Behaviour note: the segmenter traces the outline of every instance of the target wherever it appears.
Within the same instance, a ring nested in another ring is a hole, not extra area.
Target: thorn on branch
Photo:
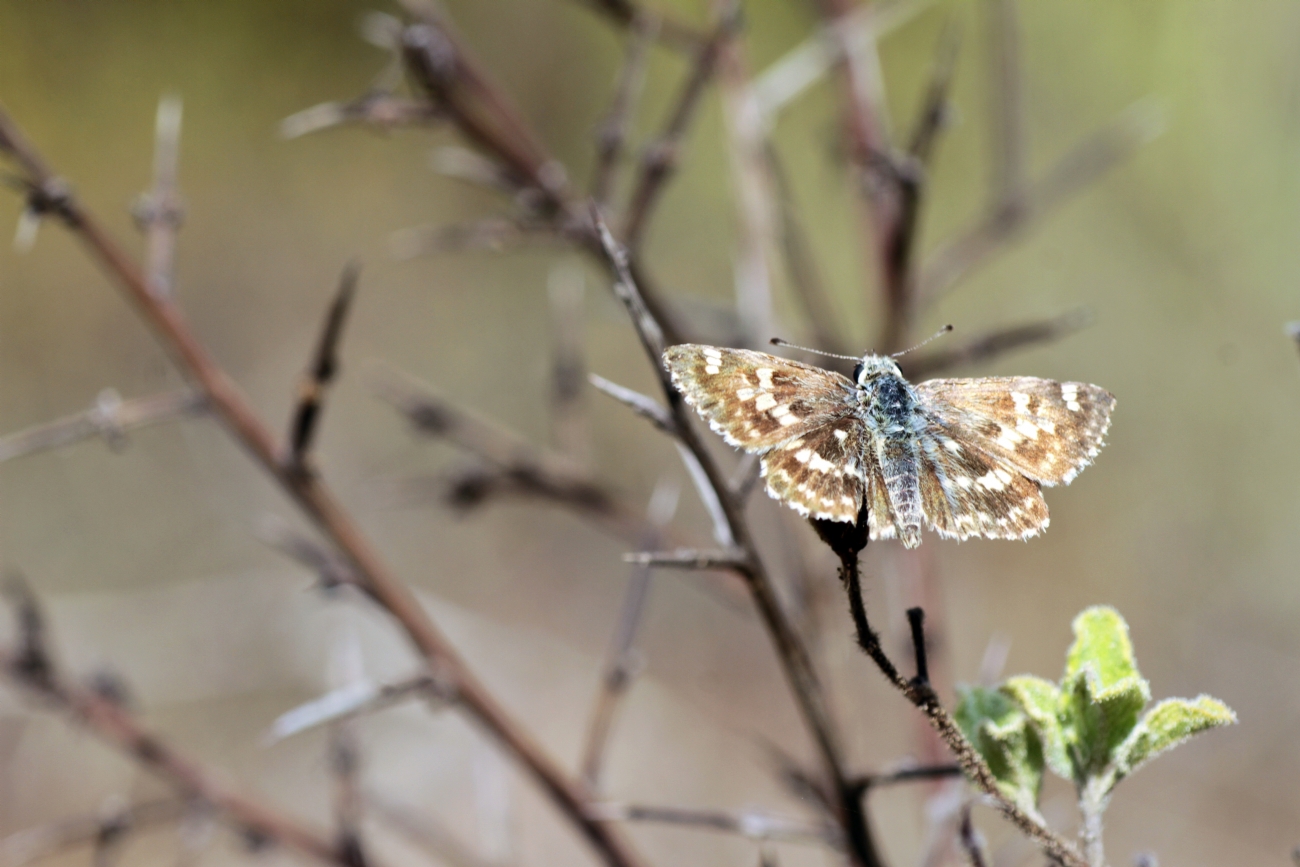
[[[677,427],[672,415],[652,398],[608,380],[591,372],[588,376],[588,381],[599,390],[629,407],[635,412],[649,420],[656,428],[670,435],[676,436]]]
[[[336,376],[339,368],[338,349],[359,276],[359,264],[355,260],[346,266],[341,276],[338,291],[325,320],[312,363],[303,380],[289,435],[290,450],[289,455],[290,467],[299,472],[305,471],[309,452],[323,410],[326,391]]]

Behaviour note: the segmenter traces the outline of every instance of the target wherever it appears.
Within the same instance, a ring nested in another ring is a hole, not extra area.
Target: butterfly
[[[945,538],[1025,539],[1040,533],[1050,522],[1041,487],[1069,483],[1097,455],[1109,426],[1114,397],[1099,386],[1029,377],[933,379],[914,385],[905,379],[893,357],[865,354],[851,376],[756,351],[687,344],[670,347],[662,356],[674,384],[691,407],[731,445],[761,456],[761,471],[769,494],[807,517],[855,523],[865,506],[871,539],[899,538],[908,549],[919,545],[924,524]]]

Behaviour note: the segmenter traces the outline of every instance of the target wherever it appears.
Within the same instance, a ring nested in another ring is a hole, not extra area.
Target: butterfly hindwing
[[[805,515],[820,519],[852,522],[857,520],[868,483],[869,466],[865,466],[862,451],[865,435],[862,421],[851,416],[846,416],[790,439],[764,453],[760,464],[769,494]]]
[[[689,403],[729,444],[758,454],[852,413],[853,382],[838,373],[755,351],[685,344],[670,347],[663,355],[674,384]]]
[[[1045,485],[1068,483],[1097,455],[1108,427],[1115,398],[1104,389],[1084,383],[1056,381],[1031,377],[992,377],[975,379],[938,379],[921,382],[915,388],[926,410],[950,436],[978,444],[981,449],[1005,462],[1007,466]]]
[[[927,521],[942,537],[962,539],[977,535],[987,538],[1023,539],[1036,535],[1048,526],[1048,510],[1038,482],[1029,478],[1000,458],[983,450],[982,444],[949,432],[933,418],[929,418],[928,435],[922,439],[920,481],[922,505]]]

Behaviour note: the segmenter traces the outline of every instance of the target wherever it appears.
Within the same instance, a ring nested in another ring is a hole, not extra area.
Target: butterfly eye
[[[859,360],[853,371],[852,377],[855,383],[858,383],[865,366],[864,361]]]

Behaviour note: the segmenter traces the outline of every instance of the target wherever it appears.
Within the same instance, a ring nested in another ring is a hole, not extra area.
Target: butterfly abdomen
[[[892,521],[899,537],[907,548],[919,545],[923,516],[921,501],[916,431],[918,424],[924,424],[912,387],[899,377],[886,373],[872,380],[862,387],[861,405],[864,411],[864,421],[873,434],[877,458],[888,496]]]

